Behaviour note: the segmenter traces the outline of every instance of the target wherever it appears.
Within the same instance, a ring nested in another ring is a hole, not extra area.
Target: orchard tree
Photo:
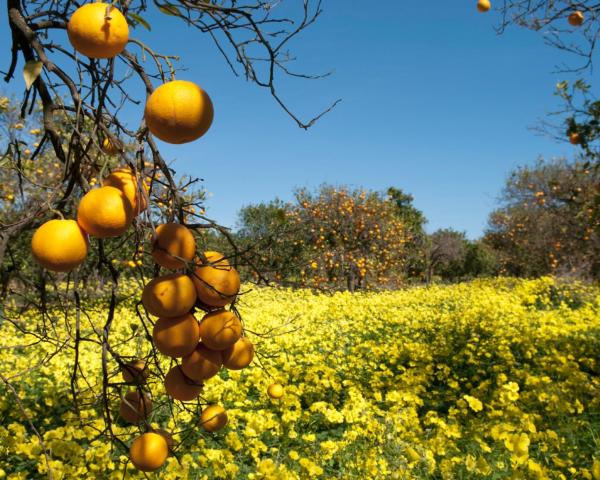
[[[129,451],[130,462],[141,471],[158,470],[170,452],[163,434],[153,431],[147,419],[152,409],[150,376],[166,389],[169,400],[164,412],[193,412],[207,429],[215,430],[225,425],[227,416],[220,405],[208,406],[201,395],[203,382],[218,371],[221,364],[232,369],[243,368],[238,354],[251,361],[254,351],[234,304],[240,287],[236,266],[244,263],[242,252],[229,231],[204,215],[203,193],[196,179],[183,179],[161,154],[156,138],[174,145],[198,140],[210,130],[215,107],[197,78],[178,79],[178,52],[161,52],[134,37],[139,28],[151,29],[146,16],[151,9],[176,18],[183,27],[198,31],[198,37],[213,43],[233,72],[267,91],[298,127],[308,129],[338,101],[306,121],[300,118],[280,95],[278,87],[281,77],[322,78],[293,71],[290,44],[321,16],[321,1],[304,0],[285,10],[278,1],[172,1],[120,0],[110,3],[57,0],[7,0],[7,17],[12,38],[4,80],[25,87],[17,110],[3,97],[2,179],[0,229],[0,257],[4,302],[3,319],[48,347],[48,360],[62,347],[73,351],[71,389],[74,412],[89,405],[103,412],[104,427],[99,434],[109,436],[120,454]],[[134,262],[138,288],[138,325],[130,341],[146,342],[139,358],[125,358],[111,339],[116,306],[124,293],[131,290],[131,283],[122,281],[121,261]],[[106,322],[84,331],[80,320],[86,316],[81,279],[106,279],[105,298],[96,301],[106,310]],[[98,346],[102,377],[99,382],[86,376],[78,356],[82,343]],[[199,251],[204,231],[215,231],[229,243],[227,252]],[[137,425],[137,439],[123,438],[114,433],[116,405],[122,420]],[[21,408],[44,452],[48,474],[52,477],[50,455],[25,408]],[[22,325],[18,313],[33,308],[39,310],[39,324]],[[66,324],[74,325],[65,339],[58,334],[56,310],[64,313]],[[122,117],[123,108],[139,109],[139,125],[126,124]],[[18,244],[31,242],[32,261],[13,255]],[[20,406],[15,382],[24,372],[15,372],[11,380],[0,378]],[[173,346],[174,338],[186,338],[186,345]],[[151,31],[157,40],[171,32]],[[168,372],[161,367],[168,358],[173,366]],[[62,41],[59,31],[67,31],[68,43]],[[197,330],[201,331],[203,347],[198,346]],[[227,339],[217,334],[227,325]],[[200,324],[193,315],[204,315]]]

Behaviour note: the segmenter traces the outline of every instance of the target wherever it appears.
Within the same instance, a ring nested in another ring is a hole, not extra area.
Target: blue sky
[[[181,146],[159,144],[178,172],[200,176],[211,195],[207,205],[209,215],[225,225],[234,226],[240,206],[275,198],[290,199],[294,187],[317,187],[320,183],[347,184],[381,191],[392,185],[411,193],[429,221],[429,231],[448,226],[465,232],[473,239],[481,234],[508,172],[516,166],[533,163],[538,156],[572,156],[574,148],[534,134],[529,128],[558,106],[552,90],[566,75],[552,73],[555,66],[563,60],[576,61],[543,44],[541,35],[515,28],[498,37],[493,28],[499,20],[497,13],[478,14],[474,0],[455,2],[378,2],[367,9],[362,1],[324,0],[324,12],[319,21],[290,46],[298,56],[297,69],[317,73],[334,69],[331,78],[313,82],[281,79],[280,90],[293,110],[306,119],[337,98],[343,98],[337,108],[306,132],[298,128],[271,99],[267,91],[233,76],[207,36],[188,30],[169,17],[151,13],[152,33],[139,28],[132,32],[160,52],[181,55],[180,65],[188,69],[176,78],[196,81],[211,95],[215,108],[215,121],[210,131],[201,140]],[[0,39],[6,46],[9,41],[5,13],[2,9]],[[142,116],[142,106],[125,112],[135,122]],[[19,93],[23,90],[19,76],[14,84],[3,89]],[[8,65],[8,47],[0,58],[3,70]]]

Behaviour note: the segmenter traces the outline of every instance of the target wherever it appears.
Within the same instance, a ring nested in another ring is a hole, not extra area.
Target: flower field
[[[549,278],[528,281],[503,279],[381,293],[318,295],[308,290],[258,289],[241,296],[238,306],[248,333],[261,353],[251,368],[238,372],[224,371],[206,384],[203,400],[220,403],[228,410],[229,426],[213,434],[202,431],[180,403],[169,403],[161,383],[149,381],[155,405],[150,422],[175,434],[176,452],[163,469],[146,477],[169,479],[247,478],[252,479],[356,478],[439,479],[485,478],[544,479],[600,479],[600,289],[559,283]],[[126,453],[97,433],[104,428],[99,402],[95,402],[94,381],[101,385],[100,348],[90,341],[80,353],[82,369],[87,373],[89,403],[81,408],[81,421],[72,409],[70,383],[73,351],[67,346],[50,359],[45,359],[47,344],[25,348],[1,348],[35,343],[35,338],[21,336],[10,322],[0,325],[0,373],[10,380],[51,454],[50,466],[55,479],[145,478],[128,463]],[[41,446],[6,385],[0,383],[0,478],[25,479],[45,477],[48,470]],[[127,338],[136,327],[135,297],[121,299],[114,320],[114,334]],[[90,305],[91,314],[81,328],[102,328],[107,305]],[[121,353],[143,357],[148,350],[143,337],[119,346]],[[139,428],[115,422],[112,429],[128,445]],[[286,386],[282,400],[269,399],[265,389],[275,380]],[[57,312],[56,329],[66,329],[74,317]],[[38,321],[33,314],[20,320],[33,323]],[[179,412],[174,423],[171,408]]]

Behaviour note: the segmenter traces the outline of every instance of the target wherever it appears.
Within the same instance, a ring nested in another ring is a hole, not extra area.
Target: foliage
[[[599,224],[595,203],[598,193],[600,172],[588,167],[584,162],[568,162],[564,160],[540,161],[532,167],[522,167],[512,172],[507,180],[502,198],[503,206],[491,214],[489,228],[486,235],[486,242],[498,252],[503,271],[509,275],[534,276],[555,272],[563,274],[600,278],[600,249]]]
[[[225,478],[272,479],[335,478],[448,479],[463,478],[600,479],[599,437],[600,367],[600,290],[545,278],[533,281],[502,279],[390,292],[323,295],[306,290],[258,289],[243,296],[239,304],[248,331],[259,333],[275,329],[279,335],[265,343],[249,332],[260,346],[260,362],[241,372],[225,372],[207,384],[202,403],[222,398],[231,422],[224,430],[211,435],[185,425],[192,415],[166,397],[143,333],[136,329],[134,284],[129,291],[121,290],[114,321],[115,344],[122,355],[147,357],[151,362],[150,384],[155,405],[151,423],[175,433],[176,454],[156,478]],[[123,448],[98,435],[104,428],[100,399],[92,392],[103,372],[96,359],[101,345],[84,342],[80,353],[89,386],[80,381],[86,403],[81,406],[81,421],[71,409],[69,386],[73,360],[67,348],[53,354],[47,342],[29,348],[13,346],[35,343],[35,336],[21,333],[8,317],[0,328],[0,374],[11,379],[27,415],[35,422],[49,452],[54,478],[125,478],[144,478],[129,466]],[[43,477],[47,469],[39,442],[10,391],[0,385],[0,478],[25,479]],[[104,301],[85,307],[92,315],[82,325],[82,334],[104,322]],[[265,388],[274,380],[285,384],[286,393],[280,401],[268,399]],[[116,435],[126,441],[138,434],[138,428],[118,422],[112,425]],[[57,310],[46,326],[63,333],[71,326]],[[43,321],[32,312],[17,320],[18,327]],[[120,382],[117,369],[109,366],[110,381]],[[180,412],[181,424],[170,416],[171,407]],[[118,395],[113,394],[110,409],[118,409]]]

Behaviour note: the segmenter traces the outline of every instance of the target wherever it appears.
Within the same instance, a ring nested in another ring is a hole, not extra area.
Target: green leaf
[[[141,25],[149,31],[151,31],[151,27],[149,23],[142,17],[139,15],[129,12],[131,13],[128,13],[129,17],[137,24]]]
[[[25,82],[27,91],[29,90],[35,81],[41,73],[44,64],[40,61],[27,61],[23,69],[23,75]]]
[[[167,15],[176,16],[181,16],[181,14],[178,8],[174,5],[168,4],[164,4],[166,5],[158,5],[159,10],[163,13]]]

